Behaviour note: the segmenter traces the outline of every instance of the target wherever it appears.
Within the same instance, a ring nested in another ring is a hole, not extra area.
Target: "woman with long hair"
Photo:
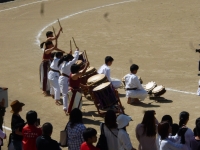
[[[74,57],[70,54],[68,54],[62,57],[58,62],[58,67],[62,66],[61,67],[61,77],[60,75],[58,82],[59,80],[59,84],[60,88],[63,98],[63,109],[66,114],[67,114],[68,106],[68,92],[69,82],[69,78],[71,73],[71,69],[70,71],[72,65],[76,63],[75,62],[78,60],[79,54],[79,50],[78,47],[74,53]]]
[[[80,150],[80,148],[81,144],[84,142],[83,135],[82,137],[83,132],[86,128],[83,123],[82,118],[82,112],[77,108],[76,108],[72,110],[70,114],[69,121],[66,126],[66,128],[68,136],[68,150]]]
[[[155,117],[155,111],[153,110],[148,110],[150,111],[145,111],[145,113],[143,119],[141,123],[137,125],[136,130],[136,137],[139,142],[139,150],[157,150],[156,139],[157,130],[156,129],[157,119]]]

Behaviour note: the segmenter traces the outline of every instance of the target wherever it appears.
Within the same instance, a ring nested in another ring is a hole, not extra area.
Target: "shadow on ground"
[[[15,1],[13,0],[0,0],[0,3],[6,3],[4,2]]]
[[[172,103],[174,101],[167,99],[166,99],[163,97],[151,97],[148,99],[153,100],[154,100],[158,103]]]

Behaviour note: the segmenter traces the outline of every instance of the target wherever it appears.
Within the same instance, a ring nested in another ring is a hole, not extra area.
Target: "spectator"
[[[85,142],[81,144],[81,149],[79,150],[100,150],[100,149],[94,146],[93,143],[95,143],[97,140],[97,131],[95,129],[91,128],[87,128],[83,133],[83,137],[85,141]]]
[[[180,141],[181,144],[184,144],[184,148],[188,150],[192,150],[190,148],[190,143],[191,139],[193,139],[194,134],[191,129],[186,126],[187,123],[189,119],[189,113],[185,111],[182,111],[179,116],[180,121],[179,122],[179,128],[183,128],[185,129],[185,133],[184,133],[181,135],[182,137]]]
[[[145,112],[143,119],[141,123],[137,125],[136,130],[136,137],[139,142],[139,146],[138,149],[141,150],[157,150],[156,139],[156,132],[157,134],[156,128],[157,120],[154,115],[155,115],[155,111],[154,110],[150,110]]]
[[[3,145],[2,144],[2,139],[6,139],[6,135],[0,128],[0,137],[1,141],[0,139],[0,145]],[[1,146],[0,146],[0,150],[1,150]]]
[[[200,122],[200,118],[197,118],[195,122],[195,125],[198,126],[196,125]],[[194,135],[195,136],[197,136],[196,127],[195,128],[193,129]]]
[[[23,146],[23,150],[37,150],[36,145],[36,141],[37,137],[41,136],[42,132],[41,128],[39,128],[36,126],[37,120],[37,114],[36,112],[31,110],[32,111],[27,112],[26,116],[27,124],[29,125],[24,126],[22,132],[23,138],[22,142]]]
[[[82,120],[82,112],[77,108],[76,108],[72,110],[70,114],[69,122],[67,123],[66,128],[68,135],[68,150],[80,150],[81,145],[84,141],[83,136],[82,137],[83,132],[86,128],[83,123]]]
[[[12,110],[11,109],[11,113],[13,113],[11,123],[12,135],[10,136],[11,138],[11,143],[9,143],[9,147],[8,150],[11,150],[13,145],[14,150],[22,150],[22,141],[23,137],[22,134],[22,130],[25,124],[25,122],[18,113],[22,111],[22,107],[26,104],[20,102],[17,100],[16,100],[12,102],[10,106],[11,106]]]
[[[200,122],[197,123],[195,128],[196,132],[197,135],[193,138],[191,139],[190,144],[192,150],[200,150]]]
[[[105,120],[104,118],[105,123],[104,128],[104,133],[106,137],[108,145],[108,150],[118,150],[118,139],[117,134],[118,136],[118,130],[117,126],[116,119],[117,118],[115,112],[112,110],[108,110],[105,115]],[[101,131],[102,124],[100,124],[100,129]]]
[[[130,117],[126,115],[122,114],[117,117],[118,129],[119,129],[118,136],[118,150],[135,150],[137,149],[133,148],[132,144],[130,140],[129,134],[127,133],[126,128],[129,124],[130,121],[132,120],[131,117]],[[109,143],[108,144],[109,146]]]
[[[171,133],[171,128],[170,124],[166,121],[165,122],[159,123],[158,126],[158,132],[161,137],[160,146],[160,150],[181,150],[183,149],[183,145],[182,144],[178,144],[174,142],[171,142],[174,140],[169,138],[169,134]]]
[[[42,136],[39,136],[36,140],[36,144],[37,150],[61,150],[61,148],[59,146],[58,142],[52,139],[51,140],[51,135],[53,131],[53,125],[52,127],[51,123],[50,123],[46,122],[48,123],[43,124],[42,129]]]

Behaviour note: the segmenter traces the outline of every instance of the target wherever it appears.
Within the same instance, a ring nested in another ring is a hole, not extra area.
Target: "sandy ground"
[[[194,0],[187,1],[177,0],[138,0],[104,7],[81,13],[61,21],[64,33],[59,37],[59,47],[65,51],[69,51],[69,39],[74,36],[80,49],[85,50],[86,48],[91,66],[97,68],[103,64],[105,55],[112,55],[115,60],[112,67],[112,77],[121,78],[129,71],[129,67],[131,63],[135,63],[139,65],[140,69],[138,73],[146,83],[152,80],[169,88],[191,92],[195,93],[198,86],[198,65],[199,55],[190,49],[189,43],[193,42],[194,46],[198,48],[200,36],[199,29],[200,0]],[[45,2],[44,15],[40,14],[41,3],[33,0],[14,0],[16,1],[0,4],[0,27],[1,31],[0,38],[1,52],[0,59],[1,69],[0,74],[1,78],[0,82],[2,86],[9,88],[9,103],[16,99],[20,100],[26,104],[20,115],[25,119],[26,112],[30,110],[36,110],[41,119],[41,123],[50,122],[54,125],[54,131],[52,137],[57,140],[59,139],[59,133],[65,126],[68,120],[62,110],[62,106],[59,107],[54,104],[54,100],[49,97],[44,97],[39,88],[39,75],[38,70],[42,56],[42,52],[36,42],[36,37],[41,29],[55,20],[80,11],[115,3],[124,2],[119,0],[72,0],[49,0]],[[134,121],[129,124],[128,131],[134,147],[137,147],[138,143],[135,137],[135,126],[142,121],[143,111],[152,109],[156,110],[156,117],[160,120],[163,115],[169,114],[173,117],[174,122],[178,122],[178,116],[181,111],[185,110],[189,112],[191,117],[188,123],[189,128],[193,128],[195,120],[199,115],[199,97],[195,95],[169,91],[164,96],[165,100],[158,102],[147,98],[141,106],[126,105],[125,91],[120,89],[120,98],[125,108],[125,112],[132,117]],[[93,102],[84,99],[83,104],[85,109],[84,116],[84,122],[87,127],[94,127],[99,131],[99,125],[104,119],[99,117]],[[10,127],[11,114],[9,107],[5,116],[5,126]],[[41,41],[45,39],[45,32],[52,29],[50,25],[42,34],[40,38]],[[36,3],[13,9],[8,9],[25,4],[34,2]],[[107,20],[103,17],[105,13],[109,13]],[[59,27],[56,23],[54,26],[58,31]],[[95,121],[91,116],[95,116]],[[10,131],[6,131],[8,135]],[[5,145],[2,149],[6,149]]]

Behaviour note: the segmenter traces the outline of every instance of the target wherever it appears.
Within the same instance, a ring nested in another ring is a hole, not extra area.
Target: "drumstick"
[[[56,36],[55,30],[53,26],[52,25],[54,35]]]
[[[60,21],[58,20],[60,19],[57,19],[59,24],[60,28],[62,28],[61,25]],[[63,34],[63,31],[62,32]]]
[[[85,49],[84,51],[84,52],[86,59],[87,63],[88,61],[88,59],[87,54]],[[88,68],[90,67],[89,65]]]
[[[76,42],[75,41],[73,37],[72,38],[74,43],[76,48],[77,48]]]

